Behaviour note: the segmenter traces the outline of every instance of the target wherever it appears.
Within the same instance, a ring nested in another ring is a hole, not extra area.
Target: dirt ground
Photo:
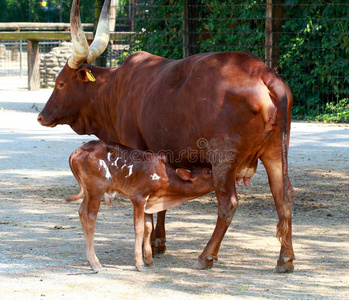
[[[103,201],[98,217],[96,232],[96,252],[104,267],[102,272],[95,274],[91,271],[85,259],[85,246],[77,210],[80,202],[66,203],[63,199],[78,192],[78,186],[69,169],[68,158],[72,151],[93,137],[75,135],[68,126],[59,126],[53,129],[41,127],[36,121],[37,114],[47,100],[51,92],[0,91],[0,299],[72,299],[77,296],[81,299],[319,299],[349,299],[349,126],[316,124],[293,122],[289,160],[290,176],[296,192],[293,217],[293,238],[296,257],[294,274],[277,274],[273,271],[281,247],[275,236],[277,217],[263,165],[259,165],[257,175],[251,180],[251,187],[239,187],[240,206],[221,246],[219,257],[212,270],[194,270],[196,260],[208,241],[213,231],[217,215],[217,204],[213,194],[185,203],[180,207],[168,211],[166,226],[167,230],[167,254],[155,256],[154,267],[141,274],[134,269],[133,252],[134,240],[131,202],[125,198],[119,197],[109,208]]]

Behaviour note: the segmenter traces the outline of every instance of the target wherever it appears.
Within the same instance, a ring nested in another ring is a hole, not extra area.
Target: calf
[[[153,262],[150,238],[153,226],[151,214],[178,206],[184,202],[206,194],[213,190],[213,182],[210,168],[199,168],[191,171],[184,169],[177,169],[166,161],[166,156],[129,148],[118,144],[99,141],[91,141],[77,149],[71,154],[69,161],[70,167],[80,186],[80,193],[65,200],[70,201],[78,200],[82,195],[85,187],[85,195],[79,210],[79,214],[84,234],[86,247],[86,257],[93,270],[97,272],[102,268],[94,250],[94,235],[97,216],[102,196],[105,194],[108,203],[118,193],[130,198],[133,205],[134,226],[135,234],[135,261],[137,270],[142,271],[144,267],[142,255],[142,238],[144,234],[144,260],[146,265],[150,266]]]

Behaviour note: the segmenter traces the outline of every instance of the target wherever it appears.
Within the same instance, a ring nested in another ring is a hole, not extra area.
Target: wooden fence
[[[0,23],[0,40],[27,40],[27,54],[28,76],[28,90],[32,91],[40,89],[40,76],[39,67],[40,63],[39,56],[39,45],[40,41],[49,40],[71,40],[70,25],[69,23]],[[110,41],[123,41],[130,36],[131,32],[110,32]],[[86,37],[90,44],[93,39],[93,32],[87,30],[93,30],[93,24],[82,24],[86,34]]]

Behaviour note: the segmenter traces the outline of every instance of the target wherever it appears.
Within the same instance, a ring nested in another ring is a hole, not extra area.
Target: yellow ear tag
[[[92,70],[88,70],[86,73],[87,76],[90,81],[92,82],[96,81],[96,80],[91,71]]]

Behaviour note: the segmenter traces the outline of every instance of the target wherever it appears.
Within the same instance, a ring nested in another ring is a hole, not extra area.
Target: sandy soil
[[[78,214],[79,202],[67,203],[62,199],[78,192],[78,186],[69,169],[68,158],[72,151],[93,137],[75,135],[68,126],[59,126],[53,129],[41,127],[36,121],[37,114],[49,97],[51,91],[30,92],[22,91],[0,91],[0,299],[71,299],[76,296],[82,299],[151,299],[155,298],[187,299],[349,299],[349,127],[344,125],[328,125],[293,122],[289,162],[291,179],[295,188],[293,237],[296,257],[294,274],[278,274],[272,273],[281,247],[275,236],[277,217],[264,169],[261,165],[249,188],[239,188],[240,206],[230,228],[223,241],[219,255],[219,259],[211,270],[198,271],[193,268],[197,258],[212,234],[217,216],[217,205],[213,194],[184,204],[180,207],[169,211],[166,224],[168,252],[155,257],[155,266],[144,273],[137,272],[134,267],[133,256],[133,245],[134,241],[131,204],[126,198],[119,197],[110,207],[103,203],[98,217],[96,233],[96,252],[104,267],[102,272],[93,275],[85,260],[85,247]]]

